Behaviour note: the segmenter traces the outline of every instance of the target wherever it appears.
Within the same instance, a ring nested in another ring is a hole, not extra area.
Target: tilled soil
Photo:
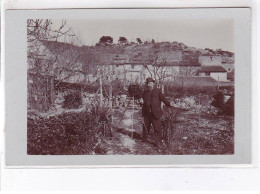
[[[114,131],[112,137],[103,140],[101,146],[105,148],[108,155],[153,155],[164,154],[171,155],[169,154],[180,155],[199,155],[222,154],[234,154],[234,117],[227,117],[212,115],[206,113],[200,114],[195,114],[191,111],[184,112],[180,114],[173,130],[172,130],[170,142],[166,145],[163,146],[156,144],[151,136],[146,142],[142,141],[142,118],[140,109],[116,109],[113,115]]]
[[[113,116],[112,136],[100,136],[95,129],[93,119],[87,111],[68,112],[61,114],[57,114],[47,117],[36,117],[28,118],[27,145],[27,152],[31,155],[123,155],[215,155],[234,154],[234,117],[222,116],[217,115],[211,112],[195,112],[192,108],[184,111],[176,109],[179,113],[168,123],[172,124],[170,128],[168,126],[169,135],[165,146],[159,145],[154,141],[153,132],[147,141],[142,141],[142,124],[143,120],[140,107],[136,108],[122,108],[114,109]]]

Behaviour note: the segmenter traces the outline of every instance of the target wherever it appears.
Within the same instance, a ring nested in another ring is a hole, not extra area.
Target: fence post
[[[163,95],[164,93],[164,83],[162,83],[161,88]],[[161,103],[161,107],[163,110],[164,104],[164,103]]]

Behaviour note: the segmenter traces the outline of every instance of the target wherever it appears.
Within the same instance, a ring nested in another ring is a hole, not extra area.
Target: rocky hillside
[[[145,57],[149,55],[153,55],[155,54],[159,55],[163,55],[168,52],[172,52],[170,53],[176,52],[181,53],[181,56],[182,60],[193,60],[198,59],[199,56],[203,54],[216,55],[220,55],[226,58],[231,58],[231,62],[234,55],[234,53],[228,51],[224,51],[220,49],[214,50],[209,48],[201,49],[193,47],[188,46],[183,43],[177,42],[148,42],[140,44],[131,42],[133,43],[121,44],[112,44],[105,46],[98,45],[98,46],[93,47],[91,48],[95,48],[98,53],[111,53],[125,55],[129,56],[130,58],[138,56],[141,57]],[[178,61],[178,57],[177,55],[175,60]]]
[[[66,50],[70,50],[70,52],[74,52],[81,56],[78,58],[85,64],[98,64],[109,61],[113,64],[115,56],[126,58],[128,61],[139,60],[148,60],[150,61],[157,57],[156,59],[160,61],[165,60],[169,62],[178,61],[192,62],[193,63],[198,61],[198,57],[203,54],[214,55],[221,55],[223,60],[227,61],[229,63],[234,63],[234,53],[228,51],[224,51],[220,49],[214,50],[209,48],[203,49],[188,46],[182,43],[176,42],[146,42],[141,44],[132,42],[124,44],[112,44],[102,45],[98,44],[95,46],[81,46],[81,47],[55,41],[46,41],[42,43],[47,47],[56,55],[66,51]]]

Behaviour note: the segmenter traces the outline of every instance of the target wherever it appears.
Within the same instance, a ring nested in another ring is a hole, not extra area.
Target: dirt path
[[[154,145],[150,143],[144,142],[143,142],[141,138],[142,136],[142,117],[140,111],[140,109],[135,109],[135,110],[127,108],[125,109],[116,110],[114,115],[113,122],[115,130],[113,134],[114,134],[112,138],[106,140],[105,142],[106,144],[107,154],[112,155],[120,154],[121,155],[126,155],[130,154],[134,155],[143,154],[141,155],[150,154],[160,154],[160,150]]]

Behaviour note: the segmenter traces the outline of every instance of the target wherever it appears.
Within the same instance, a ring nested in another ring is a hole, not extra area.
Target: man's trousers
[[[159,119],[157,119],[151,114],[144,116],[143,131],[143,139],[146,139],[148,134],[152,134],[150,133],[151,131],[151,125],[153,126],[154,132],[155,137],[158,142],[161,142],[162,140],[161,124],[161,120]]]

